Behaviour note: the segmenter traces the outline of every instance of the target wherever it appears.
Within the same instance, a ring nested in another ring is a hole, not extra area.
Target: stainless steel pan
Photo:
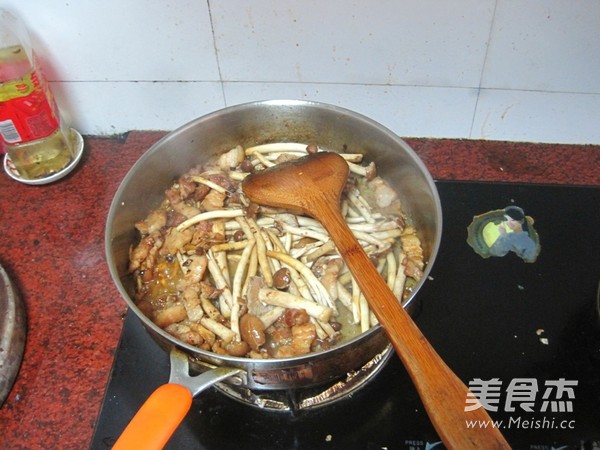
[[[320,147],[339,152],[359,152],[377,163],[378,173],[390,182],[400,194],[405,207],[414,220],[424,247],[425,258],[428,263],[423,278],[404,305],[410,313],[416,305],[416,295],[428,275],[437,253],[441,237],[442,215],[439,197],[434,183],[424,164],[407,144],[388,129],[368,118],[343,108],[308,101],[278,100],[244,104],[227,108],[199,118],[168,134],[154,145],[135,163],[118,188],[108,214],[105,238],[107,261],[113,280],[128,306],[136,314],[159,345],[169,351],[176,348],[187,356],[196,371],[206,365],[231,368],[231,381],[253,390],[302,388],[330,382],[361,366],[388,347],[389,343],[381,328],[377,326],[350,341],[323,352],[285,359],[258,360],[218,355],[183,343],[159,328],[138,309],[132,299],[132,281],[126,272],[129,247],[136,242],[135,222],[143,218],[159,204],[172,181],[195,165],[204,163],[219,154],[239,145],[246,147],[272,142],[297,142],[316,143]],[[203,384],[222,381],[224,374],[215,371],[215,379]]]

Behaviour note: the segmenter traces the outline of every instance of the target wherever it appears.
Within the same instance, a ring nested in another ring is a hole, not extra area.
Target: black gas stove
[[[514,449],[546,450],[557,449],[600,449],[600,320],[596,298],[600,276],[600,188],[454,182],[438,182],[444,221],[441,247],[429,280],[419,292],[420,306],[414,315],[416,323],[449,366],[466,383],[488,400],[486,407]],[[212,387],[195,397],[190,411],[167,445],[167,449],[413,449],[418,450],[443,448],[401,363],[394,354],[387,363],[367,384],[338,401],[315,408],[285,412],[260,409],[240,403]],[[93,439],[91,449],[109,449],[139,407],[154,389],[169,380],[169,357],[151,339],[133,313],[128,313]],[[534,220],[541,243],[541,253],[535,263],[526,263],[512,252],[503,257],[482,258],[466,243],[467,229],[474,216],[513,204],[522,207]]]

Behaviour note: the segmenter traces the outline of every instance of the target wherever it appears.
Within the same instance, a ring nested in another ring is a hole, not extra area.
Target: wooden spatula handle
[[[371,261],[354,237],[337,208],[330,206],[336,204],[333,200],[320,202],[321,207],[317,218],[328,231],[353,274],[360,274],[356,279],[372,310],[383,327],[412,379],[431,420],[436,430],[447,447],[453,449],[506,449],[510,447],[483,407],[465,413],[468,388],[448,367],[426,339],[379,274]],[[474,427],[468,427],[467,422],[479,424]]]
[[[260,204],[302,211],[318,220],[326,228],[359,285],[372,310],[380,322],[413,381],[434,426],[447,448],[452,449],[506,449],[510,447],[483,407],[470,411],[464,411],[469,391],[462,381],[451,371],[431,346],[388,287],[348,227],[340,212],[340,197],[348,177],[349,167],[339,154],[320,152],[247,176],[243,184],[244,193],[253,201]],[[469,427],[466,421],[474,421],[475,427]]]

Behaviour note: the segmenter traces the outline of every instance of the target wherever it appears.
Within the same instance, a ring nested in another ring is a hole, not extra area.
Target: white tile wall
[[[479,94],[478,106],[470,137],[477,139],[486,139],[537,142],[600,143],[600,94],[579,94],[516,90],[494,90],[482,89]]]
[[[320,101],[345,107],[372,118],[402,136],[430,136],[435,128],[438,137],[461,138],[469,134],[473,112],[477,98],[477,89],[412,86],[398,86],[322,83],[270,83],[266,82],[252,83],[234,83],[228,82],[223,85],[228,104],[237,104],[264,98],[289,98]]]
[[[166,82],[162,81],[150,82],[74,82],[52,83],[53,92],[60,100],[64,118],[67,122],[72,124],[83,133],[94,135],[117,134],[132,130],[172,130],[194,119],[224,106],[221,84],[215,81],[209,82]]]
[[[222,77],[227,81],[302,82],[390,85],[463,87],[478,86],[493,13],[494,0],[463,0],[459,9],[451,3],[436,0],[400,1],[294,0],[224,1],[210,2]]]
[[[600,3],[595,1],[578,0],[574,1],[552,0],[534,1],[512,0],[498,0],[481,87],[485,87],[531,91],[577,93],[600,93],[600,34],[599,29]]]
[[[434,0],[204,0],[127,0],[5,0],[1,6],[17,12],[29,26],[56,96],[68,121],[85,134],[114,134],[136,129],[172,129],[213,110],[242,102],[273,98],[301,98],[341,105],[372,117],[403,136],[441,137],[600,144],[600,32],[600,2],[596,0],[468,0],[453,3]]]

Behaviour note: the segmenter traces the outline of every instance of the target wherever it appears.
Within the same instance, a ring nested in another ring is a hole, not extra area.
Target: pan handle
[[[168,440],[186,415],[192,403],[192,394],[188,389],[180,385],[169,383],[161,386],[154,391],[138,411],[114,445],[113,450],[150,449],[162,449]]]
[[[127,426],[113,447],[113,450],[159,450],[163,448],[186,415],[191,406],[193,397],[200,392],[216,383],[241,372],[241,369],[225,367],[218,367],[196,376],[190,376],[187,355],[174,347],[170,352],[171,368],[170,382],[157,388],[144,403]]]

